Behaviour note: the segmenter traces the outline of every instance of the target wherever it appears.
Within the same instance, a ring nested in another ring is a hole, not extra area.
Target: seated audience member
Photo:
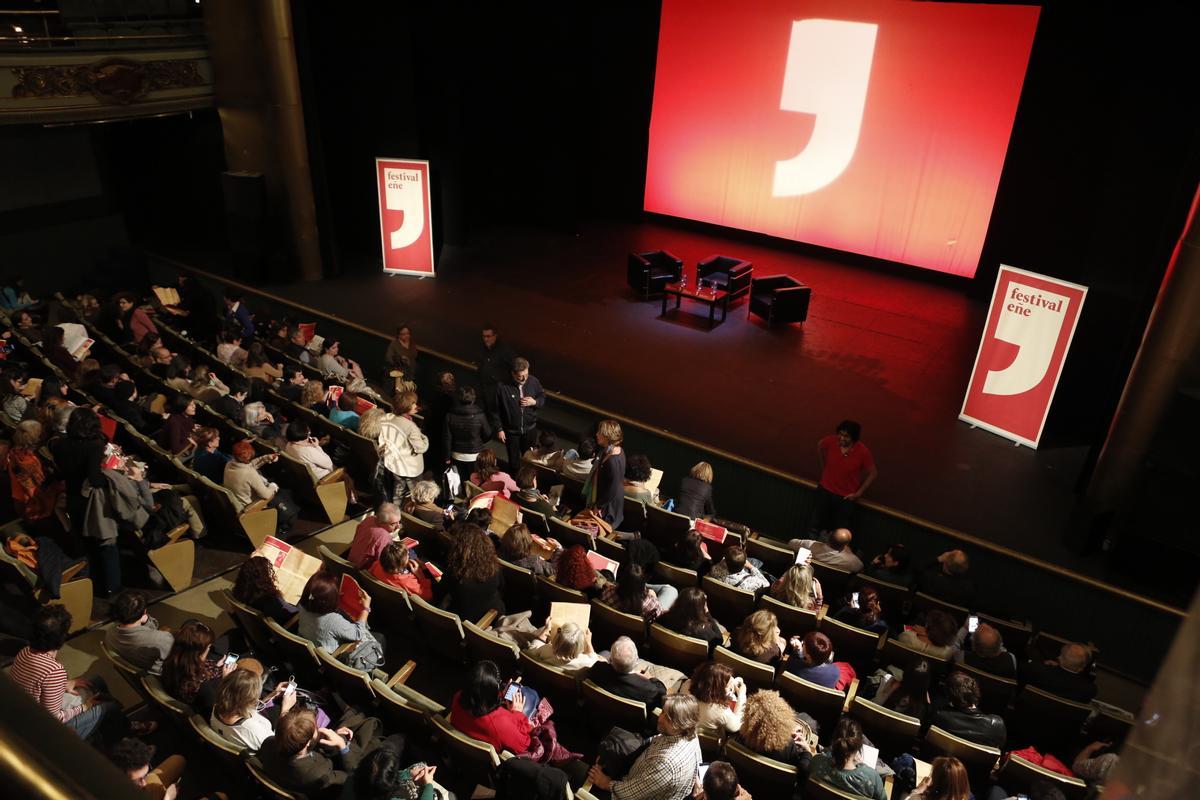
[[[352,710],[347,711],[336,729],[318,727],[316,712],[305,708],[294,708],[279,719],[275,734],[263,743],[258,755],[266,774],[290,791],[299,792],[310,798],[334,798],[362,760],[381,744],[378,740],[379,720]]]
[[[275,386],[275,391],[290,402],[300,404],[304,386],[309,382],[303,369],[299,367],[285,365],[283,379]]]
[[[520,755],[529,750],[533,726],[524,711],[525,703],[524,691],[520,687],[511,701],[504,700],[499,669],[495,663],[487,660],[476,662],[471,670],[467,685],[453,696],[449,716],[451,724],[458,730],[470,737],[488,743],[499,753],[505,750]]]
[[[632,455],[628,457],[625,469],[623,487],[625,496],[641,501],[647,504],[659,504],[657,490],[648,487],[647,482],[652,478],[652,464],[645,455]]]
[[[959,627],[952,616],[938,608],[931,608],[926,613],[924,626],[911,626],[897,637],[897,641],[924,654],[933,659],[942,660],[948,659],[954,654],[956,639]]]
[[[537,479],[537,472],[533,467],[525,466],[518,471],[516,481],[518,492],[510,498],[524,508],[544,515],[548,518],[557,515],[558,511],[555,503],[548,497],[538,490]]]
[[[112,609],[116,624],[105,633],[105,642],[108,647],[133,665],[154,675],[161,674],[163,662],[170,652],[175,639],[170,632],[160,629],[156,619],[148,615],[145,599],[141,592],[133,589],[124,589],[113,598]]]
[[[306,583],[300,599],[300,610],[297,633],[310,641],[319,649],[332,653],[346,643],[357,643],[356,647],[345,659],[352,667],[369,671],[383,664],[383,647],[378,635],[372,633],[367,625],[372,602],[370,596],[360,590],[359,601],[362,609],[353,621],[339,608],[340,582],[332,573],[322,569],[312,575]]]
[[[538,637],[527,651],[533,659],[576,675],[585,674],[601,657],[593,649],[591,631],[571,622],[559,625],[550,633],[550,622],[539,632]]]
[[[183,755],[173,755],[166,758],[156,767],[152,768],[152,762],[155,752],[155,746],[131,737],[120,740],[108,750],[109,759],[117,768],[122,770],[131,781],[142,790],[142,795],[149,800],[175,800],[178,794],[178,783],[188,765]]]
[[[4,281],[4,285],[0,290],[0,307],[14,316],[26,309],[38,307],[40,302],[32,297],[25,287],[23,275],[13,275]]]
[[[730,763],[723,761],[715,761],[710,764],[700,785],[701,791],[696,796],[696,800],[752,800],[752,795],[743,787],[739,783],[736,771]]]
[[[887,622],[882,618],[883,613],[879,595],[876,589],[867,585],[848,595],[845,599],[845,604],[832,617],[838,621],[875,633],[883,633],[888,631]]]
[[[242,339],[240,331],[235,329],[230,329],[220,332],[216,353],[218,359],[236,369],[240,369],[245,365],[248,352],[241,347]]]
[[[446,516],[445,510],[436,503],[441,492],[437,483],[427,480],[422,480],[416,482],[409,497],[406,501],[405,511],[411,515],[439,529],[445,526]]]
[[[961,550],[951,550],[941,554],[935,563],[926,568],[917,578],[915,586],[916,590],[952,604],[970,608],[975,604],[976,592],[974,583],[967,575],[970,564],[967,554]]]
[[[811,758],[815,753],[797,722],[796,713],[776,690],[759,690],[747,699],[738,738],[746,747],[763,756],[795,766],[797,770],[797,784],[802,784],[807,777]]]
[[[559,472],[562,465],[564,456],[562,449],[557,446],[557,439],[553,433],[543,429],[538,436],[538,444],[525,452],[522,457],[522,461],[540,465]]]
[[[164,383],[169,387],[182,394],[188,394],[190,386],[190,377],[192,366],[189,359],[185,356],[177,354],[172,357],[171,362],[166,368],[164,376]]]
[[[668,560],[674,565],[695,571],[701,575],[706,574],[711,564],[711,560],[705,553],[703,546],[703,539],[697,531],[691,530],[676,542]]]
[[[48,471],[38,452],[43,440],[43,424],[31,419],[19,423],[13,433],[12,446],[8,453],[7,463],[14,511],[27,522],[41,522],[56,525],[53,516],[58,499],[64,488],[62,481],[48,479]]]
[[[843,717],[834,728],[831,751],[814,756],[811,761],[810,778],[821,781],[843,791],[872,800],[887,800],[883,780],[873,766],[862,763],[861,753],[864,742],[860,724],[851,717]]]
[[[123,374],[121,368],[114,364],[105,364],[99,369],[99,374],[91,385],[85,387],[93,397],[102,404],[111,406],[114,399],[113,390],[118,382],[129,377]]]
[[[308,349],[303,330],[298,325],[290,331],[288,346],[284,349],[285,355],[306,365],[312,365],[314,362],[313,352]]]
[[[118,326],[125,334],[124,338],[137,343],[148,334],[159,332],[145,309],[140,306],[138,297],[129,291],[116,295],[115,302],[120,313],[117,322]]]
[[[658,735],[652,737],[623,779],[615,780],[605,773],[599,763],[591,767],[588,776],[598,790],[609,791],[613,800],[685,800],[693,792],[701,755],[697,733],[699,717],[699,705],[695,698],[685,693],[666,698],[657,722]]]
[[[65,331],[60,327],[56,326],[50,326],[45,329],[42,337],[41,348],[46,359],[64,373],[68,379],[73,382],[78,380],[80,368],[80,364],[64,346]]]
[[[275,724],[259,711],[260,700],[272,700],[279,704],[276,722],[289,712],[296,702],[296,692],[284,692],[284,682],[280,683],[269,697],[262,698],[263,685],[262,676],[252,669],[239,668],[224,676],[220,684],[212,713],[209,719],[210,726],[224,738],[253,752],[258,751],[266,740],[275,734]]]
[[[608,584],[592,566],[587,557],[587,552],[581,545],[573,545],[564,550],[558,557],[554,578],[555,582],[563,586],[587,593],[590,598],[597,597]]]
[[[577,451],[577,457],[573,458],[565,455],[559,471],[564,475],[585,481],[591,474],[595,466],[596,448],[595,438],[585,437],[580,441]]]
[[[923,719],[931,703],[929,692],[932,680],[932,675],[928,661],[921,659],[903,671],[903,678],[897,681],[893,676],[886,678],[874,697],[873,701],[889,709],[911,716]]]
[[[240,294],[227,289],[223,298],[225,310],[224,319],[224,326],[231,328],[237,328],[241,333],[244,340],[249,342],[255,338],[255,329],[252,314],[245,304]]]
[[[480,453],[485,450],[486,443],[494,434],[487,416],[477,402],[477,395],[473,386],[463,386],[456,390],[455,399],[443,422],[442,440],[447,450],[444,456],[451,461],[463,482],[468,481],[476,467],[476,462]]]
[[[37,322],[29,312],[24,310],[21,310],[12,315],[13,323],[13,327],[32,339],[36,337]]]
[[[284,318],[272,321],[269,326],[270,333],[266,341],[266,345],[272,350],[281,352],[285,351],[288,345],[290,331],[294,322],[285,316]]]
[[[711,649],[723,643],[725,630],[708,610],[707,597],[703,590],[696,587],[688,587],[680,591],[678,598],[671,608],[657,620],[660,624],[683,635],[708,641]]]
[[[320,380],[310,379],[305,384],[301,394],[300,405],[309,410],[322,415],[327,416],[331,408],[325,386]]]
[[[663,600],[646,581],[644,569],[639,565],[631,561],[626,561],[619,566],[616,583],[604,584],[601,597],[602,601],[620,611],[630,614],[641,615],[647,623],[654,622],[676,602],[679,592],[669,585],[665,585],[664,597],[669,597],[669,604],[664,605]]]
[[[258,466],[278,460],[278,455],[273,453],[256,458],[251,441],[245,440],[234,444],[232,449],[233,459],[226,465],[222,483],[234,496],[244,509],[258,500],[268,500],[268,507],[275,508],[280,512],[276,531],[286,532],[298,514],[287,490],[280,489],[277,484],[267,481],[259,471]]]
[[[287,425],[286,436],[288,443],[285,448],[286,453],[305,465],[314,481],[319,481],[331,473],[335,468],[332,460],[322,447],[317,437],[313,435],[307,422],[301,419],[294,419]]]
[[[361,368],[356,362],[345,358],[340,355],[340,342],[335,339],[326,339],[322,344],[322,353],[316,364],[317,368],[343,382],[347,382],[356,379],[363,379],[363,374]]]
[[[719,737],[726,732],[735,733],[741,728],[746,700],[746,687],[743,680],[734,676],[730,666],[712,661],[705,661],[696,667],[691,677],[682,687],[682,691],[692,695],[699,703],[698,733]]]
[[[220,450],[220,431],[214,427],[197,427],[193,433],[193,438],[196,442],[197,446],[192,459],[192,468],[201,475],[219,485],[223,484],[225,468],[233,458]]]
[[[727,549],[724,558],[713,566],[708,575],[713,578],[740,589],[750,592],[757,592],[769,586],[769,581],[758,568],[748,561],[745,549],[736,545]]]
[[[174,363],[175,355],[165,346],[160,345],[150,349],[151,362],[147,368],[152,374],[162,380],[165,380],[168,376],[168,372]]]
[[[357,431],[360,421],[360,416],[356,411],[358,400],[358,396],[349,392],[343,392],[339,397],[335,407],[331,408],[329,412],[329,419],[334,422],[352,431]]]
[[[124,380],[119,380],[112,389],[108,406],[114,414],[127,422],[140,432],[149,435],[156,435],[164,423],[164,417],[148,411],[138,402],[139,398],[136,386],[132,381]]]
[[[834,652],[831,640],[825,634],[815,631],[810,631],[802,637],[793,637],[789,643],[793,655],[785,664],[785,669],[803,680],[840,691],[844,691],[854,677],[853,670],[849,665],[833,661]]]
[[[773,612],[761,609],[749,614],[734,633],[732,642],[734,650],[740,655],[758,662],[772,666],[777,665],[787,649],[787,642],[781,635],[777,617]]]
[[[489,536],[479,526],[469,523],[459,523],[450,529],[454,542],[448,555],[445,574],[435,587],[435,594],[442,608],[458,615],[461,619],[473,621],[481,619],[489,610],[495,609],[502,615],[506,612],[502,595],[503,585],[503,574],[499,567],[495,549]]]
[[[612,644],[607,661],[600,660],[593,664],[587,677],[603,689],[624,698],[644,703],[650,711],[661,706],[668,690],[663,681],[651,676],[649,669],[638,670],[639,660],[636,644],[628,636],[621,636]]]
[[[909,795],[908,800],[973,800],[967,769],[958,758],[939,756],[932,761],[930,773],[918,785],[913,793]]]
[[[98,734],[111,741],[118,737],[126,728],[136,736],[151,734],[158,726],[152,722],[127,722],[118,703],[109,696],[105,682],[97,675],[68,680],[66,670],[56,657],[65,643],[71,626],[71,614],[61,605],[48,605],[39,607],[34,614],[28,644],[17,653],[9,671],[9,678],[36,701],[50,714],[86,740]]]
[[[181,454],[193,447],[194,443],[191,438],[195,425],[196,402],[194,398],[186,395],[178,395],[172,399],[169,406],[170,414],[159,434],[160,444],[172,454],[177,455]]]
[[[981,622],[974,633],[970,635],[970,648],[956,651],[954,660],[979,670],[1002,677],[1017,678],[1018,666],[1016,656],[1005,649],[1000,632],[993,626]]]
[[[1119,754],[1113,750],[1113,743],[1106,741],[1097,741],[1089,744],[1078,753],[1072,763],[1071,769],[1075,776],[1087,781],[1090,786],[1104,785],[1109,775],[1119,762],[1120,758]]]
[[[679,494],[675,508],[675,512],[694,519],[699,518],[711,519],[715,514],[712,492],[713,468],[708,462],[699,462],[691,468],[689,475],[681,479]]]
[[[283,376],[282,364],[273,363],[261,342],[254,342],[249,347],[243,370],[250,378],[260,380],[268,384],[273,384]]]
[[[386,742],[372,752],[359,765],[340,796],[340,800],[452,800],[453,796],[443,791],[439,794],[435,781],[437,767],[419,762],[406,769],[402,767],[402,748],[389,746]]]
[[[770,595],[777,600],[807,611],[818,611],[824,602],[820,583],[816,578],[810,565],[806,564],[794,564],[770,587]]]
[[[401,519],[400,509],[394,503],[384,502],[378,506],[374,514],[366,516],[357,526],[346,558],[358,569],[366,569],[376,559],[386,546],[394,542],[399,534]]]
[[[29,379],[28,373],[24,367],[19,365],[9,365],[0,376],[0,407],[12,423],[19,423],[28,417],[33,407],[29,397],[22,393]]]
[[[501,558],[519,567],[527,569],[536,576],[554,577],[555,565],[541,556],[527,526],[519,523],[510,527],[501,538],[499,552]],[[562,552],[562,545],[552,539],[547,541],[555,548],[555,556]]]
[[[204,403],[210,403],[229,393],[229,389],[210,369],[207,364],[197,364],[192,371],[189,383],[188,394]]]
[[[201,715],[207,717],[215,701],[221,678],[236,668],[235,664],[227,663],[223,654],[215,654],[211,650],[215,637],[210,627],[197,620],[189,620],[183,624],[175,635],[173,645],[162,666],[162,684],[167,693],[176,699],[195,708]]]
[[[380,553],[378,559],[372,562],[368,570],[369,574],[383,583],[402,589],[427,601],[433,601],[433,587],[431,579],[421,569],[423,563],[412,557],[407,547],[398,542],[391,542]]]
[[[287,626],[300,611],[299,607],[287,602],[279,591],[273,563],[262,556],[251,556],[240,568],[232,592],[234,598],[255,609],[268,618],[273,619],[281,625]]]
[[[470,482],[478,486],[485,491],[499,491],[505,498],[509,498],[520,489],[509,474],[499,469],[495,453],[488,449],[484,449],[478,454],[475,464],[475,471],[470,474]]]
[[[863,563],[851,548],[852,534],[848,528],[837,528],[828,536],[828,542],[811,539],[793,539],[788,543],[794,553],[801,547],[811,550],[811,561],[820,564],[852,573],[857,573],[863,571]]]
[[[983,745],[1003,749],[1006,738],[1006,729],[1004,721],[1000,716],[981,712],[978,708],[980,690],[977,681],[971,676],[962,672],[953,672],[945,681],[945,691],[949,704],[934,715],[932,724],[956,736]]]
[[[227,392],[214,400],[208,401],[211,408],[217,413],[229,419],[239,426],[246,424],[246,403],[251,387],[247,379],[239,375],[234,375],[230,380]]]
[[[1090,652],[1086,646],[1076,643],[1067,643],[1062,646],[1058,659],[1044,662],[1032,661],[1025,663],[1021,673],[1023,682],[1063,698],[1082,703],[1088,703],[1094,698],[1097,690],[1092,677],[1088,672],[1091,656]]]

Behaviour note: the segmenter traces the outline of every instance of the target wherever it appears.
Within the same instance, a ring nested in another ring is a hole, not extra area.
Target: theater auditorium
[[[8,796],[26,798],[441,798],[1068,800],[1189,797],[1194,782],[1197,544],[1192,449],[1200,439],[1200,127],[1187,5],[881,0],[635,0],[607,3],[331,3],[318,0],[11,0],[0,4],[0,442],[10,490],[0,492],[0,771]]]

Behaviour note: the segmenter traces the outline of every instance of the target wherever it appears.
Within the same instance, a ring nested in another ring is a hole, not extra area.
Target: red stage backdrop
[[[1032,447],[1037,446],[1087,292],[1086,287],[1003,265],[1000,269],[977,357],[960,416],[963,420]]]
[[[432,276],[434,272],[433,241],[432,237],[428,161],[376,158],[377,183],[379,200],[383,265],[386,272]]]
[[[719,224],[970,277],[977,269],[1040,10],[1031,6],[841,0],[664,0],[650,131],[645,206],[648,211]]]

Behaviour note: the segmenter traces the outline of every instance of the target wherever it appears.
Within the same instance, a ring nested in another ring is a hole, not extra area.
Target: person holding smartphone
[[[531,743],[532,724],[524,712],[525,700],[523,689],[517,684],[512,684],[507,692],[502,693],[500,670],[493,661],[481,661],[476,663],[464,688],[454,695],[450,711],[450,721],[453,726],[470,737],[490,744],[499,752],[506,749],[517,754],[527,752]]]

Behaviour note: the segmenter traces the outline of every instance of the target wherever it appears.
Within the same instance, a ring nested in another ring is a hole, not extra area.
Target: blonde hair
[[[43,427],[41,423],[35,420],[25,420],[18,424],[13,434],[12,441],[14,447],[27,448],[34,448],[38,446],[42,438],[43,432]]]
[[[773,633],[779,623],[775,614],[768,610],[758,610],[749,615],[737,629],[734,636],[736,647],[741,653],[756,658],[776,644]]]
[[[739,735],[746,746],[758,753],[768,753],[784,749],[792,739],[792,734],[796,727],[795,713],[789,704],[783,699],[778,691],[770,690],[760,690],[747,698],[743,713],[742,724]]]
[[[569,661],[580,655],[584,648],[584,633],[577,623],[569,622],[559,626],[551,642],[551,649],[556,656],[565,661]]]
[[[619,423],[611,419],[606,419],[599,422],[597,426],[597,435],[605,437],[608,441],[609,445],[620,445],[623,441],[623,433]]]
[[[713,480],[713,469],[710,463],[702,461],[693,466],[690,471],[690,477],[711,484]]]
[[[247,669],[235,669],[220,681],[218,693],[214,708],[217,717],[246,716],[253,714],[262,692],[262,677]]]
[[[322,402],[325,396],[325,387],[321,381],[316,379],[310,379],[305,384],[302,390],[300,404],[306,407]]]
[[[360,435],[373,441],[378,439],[386,412],[382,409],[378,407],[373,407],[362,414],[359,421],[358,432]]]
[[[811,566],[795,564],[784,573],[776,587],[772,591],[772,595],[786,603],[810,611],[815,602],[814,576]]]

